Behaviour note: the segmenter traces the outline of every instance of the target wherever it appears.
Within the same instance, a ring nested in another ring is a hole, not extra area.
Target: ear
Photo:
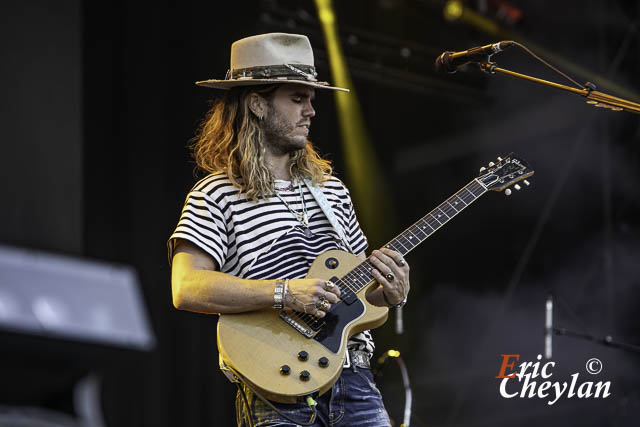
[[[260,119],[262,119],[266,112],[267,100],[257,93],[253,92],[248,95],[247,101],[249,109]]]

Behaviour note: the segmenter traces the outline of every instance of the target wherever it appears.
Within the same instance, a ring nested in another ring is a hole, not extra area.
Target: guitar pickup
[[[352,304],[358,299],[355,293],[339,278],[334,276],[328,280],[337,285],[341,291],[340,300],[348,305]]]

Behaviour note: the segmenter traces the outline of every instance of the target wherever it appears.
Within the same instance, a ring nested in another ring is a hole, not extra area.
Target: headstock
[[[516,190],[522,189],[516,182],[523,181],[528,187],[529,183],[526,179],[535,173],[530,167],[527,162],[512,153],[504,158],[498,157],[498,163],[490,162],[487,167],[480,168],[480,174],[477,179],[487,190],[498,191],[504,191],[507,196],[511,194],[509,187],[513,185]]]

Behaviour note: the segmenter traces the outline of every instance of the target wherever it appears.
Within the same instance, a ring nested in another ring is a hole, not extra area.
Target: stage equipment
[[[389,358],[394,359],[397,363],[400,369],[405,393],[405,403],[403,421],[400,427],[409,427],[410,423],[412,407],[412,390],[410,384],[408,372],[406,365],[400,355],[400,352],[396,350],[390,349],[381,356],[378,360],[378,365],[375,374],[374,374],[376,378],[380,376]]]
[[[324,318],[317,318],[309,314],[268,309],[239,314],[221,314],[218,323],[218,346],[222,370],[226,372],[231,380],[249,383],[265,397],[278,402],[294,402],[303,397],[330,390],[341,374],[349,337],[358,332],[383,325],[388,318],[388,308],[370,305],[365,295],[379,286],[372,273],[373,266],[368,259],[364,261],[352,254],[337,249],[322,253],[313,263],[306,276],[332,281],[341,290],[341,301],[334,305]],[[480,175],[384,246],[406,255],[481,196],[490,191],[502,191],[535,173],[523,159],[511,154],[489,164]]]
[[[153,348],[155,340],[148,321],[144,302],[141,296],[136,272],[130,267],[112,265],[30,250],[0,246],[0,330],[34,336],[84,342],[146,351]]]
[[[485,61],[494,54],[498,53],[512,46],[514,42],[510,41],[503,41],[500,42],[480,47],[476,47],[460,52],[452,52],[446,51],[436,58],[435,63],[435,68],[437,72],[442,72],[455,73],[458,68],[471,62],[480,62]]]
[[[540,58],[520,43],[513,41],[499,42],[495,44],[500,45],[504,43],[510,43],[521,48],[530,55],[557,73],[574,83],[578,88],[568,86],[548,81],[497,67],[496,63],[491,62],[491,53],[483,56],[482,54],[474,54],[474,58],[466,62],[472,62],[478,64],[481,70],[489,74],[500,73],[527,80],[532,82],[577,94],[586,98],[587,103],[596,107],[605,108],[614,111],[625,111],[640,114],[640,104],[627,100],[596,91],[596,85],[590,82],[581,85],[571,78]],[[436,69],[439,69],[438,63],[440,62],[444,70],[453,67],[448,65],[446,69],[442,58],[447,52],[446,52],[436,59]],[[464,52],[472,52],[473,49],[459,53],[459,57],[462,58]],[[483,48],[487,48],[494,45],[488,45]]]
[[[553,323],[553,298],[550,294],[547,298],[545,306],[545,330],[544,353],[546,359],[552,359],[552,345]]]
[[[614,340],[610,334],[603,337],[597,337],[587,333],[582,333],[569,330],[565,328],[558,328],[554,327],[551,321],[553,308],[551,295],[547,299],[545,311],[546,311],[545,330],[545,355],[547,348],[547,339],[549,342],[549,356],[544,356],[548,359],[551,358],[551,333],[561,336],[568,336],[582,339],[606,346],[640,354],[640,346]]]
[[[0,347],[4,363],[0,369],[3,385],[0,395],[0,425],[13,425],[81,427],[89,426],[101,427],[105,425],[101,407],[101,379],[104,369],[122,369],[154,347],[155,339],[149,323],[136,272],[131,267],[115,265],[32,250],[12,248],[0,245]],[[68,407],[73,407],[75,414],[67,414]],[[58,406],[51,408],[51,402],[57,402]]]

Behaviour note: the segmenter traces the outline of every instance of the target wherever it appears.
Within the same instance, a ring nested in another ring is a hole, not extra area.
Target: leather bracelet
[[[382,292],[385,303],[391,308],[398,308],[402,307],[406,304],[407,300],[407,298],[405,295],[404,299],[397,304],[391,304],[386,295],[384,291],[384,289]]]
[[[282,280],[276,280],[276,283],[274,291],[274,303],[272,307],[275,309],[284,309],[284,302],[285,286],[286,282]]]

